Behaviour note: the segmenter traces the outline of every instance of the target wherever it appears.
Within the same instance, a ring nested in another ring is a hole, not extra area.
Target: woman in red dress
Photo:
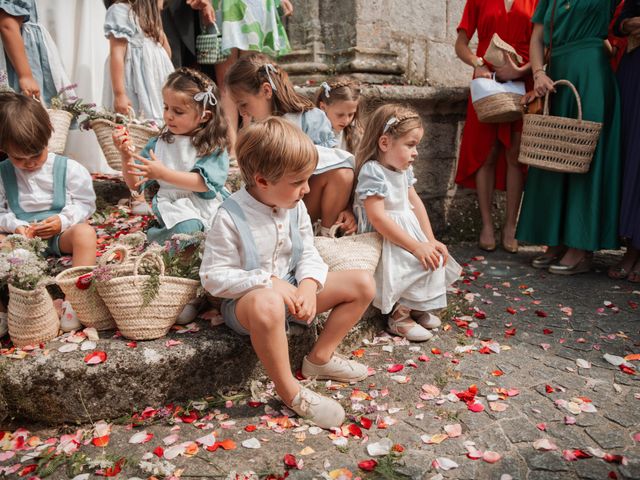
[[[522,127],[522,121],[492,124],[479,122],[469,97],[466,122],[463,133],[455,183],[467,188],[476,188],[482,220],[482,228],[479,239],[479,247],[490,252],[496,249],[496,242],[492,218],[493,189],[506,190],[507,208],[505,223],[502,230],[502,245],[508,252],[517,253],[518,244],[515,238],[516,222],[524,184],[524,169],[518,162],[519,149]],[[529,44],[532,31],[531,18],[535,10],[538,0],[467,0],[461,21],[458,27],[458,35],[455,48],[458,56],[465,63],[474,67],[474,78],[481,77],[490,78],[495,71],[497,81],[522,80],[526,80],[528,91],[532,86],[529,58]],[[506,63],[503,67],[494,67],[483,60],[483,56],[489,45],[494,32],[513,47],[523,59],[524,65],[517,66],[509,56]],[[475,54],[469,47],[469,41],[477,30],[478,36],[478,46]]]

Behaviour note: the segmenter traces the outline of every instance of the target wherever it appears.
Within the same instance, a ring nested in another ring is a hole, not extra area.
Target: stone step
[[[111,419],[125,416],[149,406],[159,407],[172,402],[189,402],[230,389],[241,389],[264,373],[247,337],[241,337],[223,326],[211,327],[205,321],[199,321],[200,332],[180,334],[173,331],[165,337],[151,341],[140,341],[135,348],[127,347],[128,340],[113,337],[114,331],[101,332],[96,349],[107,353],[107,360],[101,364],[89,366],[82,360],[89,351],[59,352],[58,348],[67,343],[56,340],[47,343],[44,350],[35,350],[25,359],[0,358],[0,424],[11,419],[15,419],[52,424],[64,422],[86,423],[100,419]],[[293,325],[289,337],[292,369],[297,371],[304,356],[316,339],[325,317],[319,315],[317,323],[308,328]],[[382,328],[381,312],[371,307],[361,321],[350,333],[341,348],[346,354],[363,339]],[[181,341],[176,346],[166,346],[169,340]]]

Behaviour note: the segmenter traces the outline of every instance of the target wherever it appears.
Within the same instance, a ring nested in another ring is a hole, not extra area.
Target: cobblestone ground
[[[225,478],[233,471],[282,478],[288,471],[289,478],[484,479],[640,479],[640,362],[640,285],[607,279],[605,267],[616,259],[611,255],[598,255],[595,272],[573,277],[557,277],[528,267],[534,249],[515,255],[497,252],[483,256],[473,247],[454,247],[455,258],[466,264],[465,277],[451,297],[446,322],[433,340],[424,344],[409,344],[381,336],[352,351],[376,371],[360,385],[316,384],[316,389],[341,399],[350,417],[340,432],[326,432],[282,416],[280,403],[266,397],[268,386],[254,385],[253,396],[267,398],[268,404],[238,401],[200,410],[205,404],[194,403],[190,414],[166,416],[167,410],[148,409],[144,424],[131,428],[130,419],[109,424],[95,420],[95,425],[41,429],[28,426],[30,434],[15,432],[0,438],[0,474],[44,477],[46,473],[29,454],[45,447],[27,448],[10,455],[19,435],[36,445],[53,436],[52,445],[69,453],[51,478],[71,478],[82,471],[93,476],[100,460],[103,475],[119,471],[119,478],[173,475],[185,478]],[[60,437],[63,432],[75,437]]]

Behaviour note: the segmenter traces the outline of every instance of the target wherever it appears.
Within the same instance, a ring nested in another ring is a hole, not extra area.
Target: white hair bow
[[[277,91],[276,85],[275,84],[271,76],[271,72],[275,74],[277,73],[277,71],[273,64],[269,63],[264,65],[265,71],[268,78],[269,83],[272,89],[272,90]]]
[[[206,110],[207,104],[213,106],[217,105],[218,101],[213,92],[213,85],[209,85],[206,90],[196,93],[192,98],[197,102],[202,102],[203,110]]]
[[[389,119],[385,124],[384,128],[383,129],[383,134],[386,134],[389,129],[398,122],[398,119],[397,118],[392,116]]]
[[[326,82],[322,82],[321,85],[321,86],[324,90],[325,97],[328,98],[330,97],[331,86]]]

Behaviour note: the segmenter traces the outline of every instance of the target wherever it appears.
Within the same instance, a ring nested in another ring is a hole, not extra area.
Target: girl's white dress
[[[385,314],[390,313],[395,304],[399,303],[413,310],[427,311],[446,307],[446,288],[459,278],[461,266],[450,255],[446,265],[433,271],[424,269],[416,257],[403,248],[384,238],[381,257],[375,273],[376,287],[376,297],[373,304]],[[405,171],[395,171],[385,167],[375,160],[365,162],[360,171],[355,192],[354,211],[358,221],[358,233],[376,231],[368,220],[363,203],[365,199],[371,196],[384,197],[384,205],[386,214],[415,239],[422,242],[428,242],[410,203],[408,193],[416,181],[411,167]]]
[[[173,65],[166,51],[161,45],[145,35],[134,16],[130,6],[125,3],[115,3],[107,10],[104,28],[105,38],[113,37],[127,40],[128,44],[125,60],[125,89],[136,115],[140,118],[155,120],[158,124],[162,124],[163,110],[162,88],[167,77],[174,69]],[[109,65],[109,58],[107,58],[103,91],[103,106],[109,110],[113,109],[114,98]]]

